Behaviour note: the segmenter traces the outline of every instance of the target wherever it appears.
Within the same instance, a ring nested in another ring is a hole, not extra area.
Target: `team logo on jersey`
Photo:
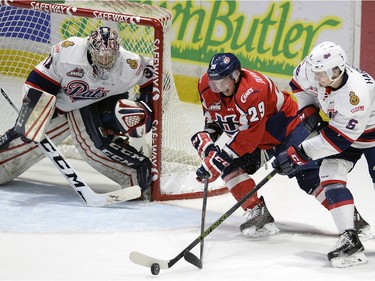
[[[84,75],[84,71],[83,69],[75,68],[75,69],[70,71],[65,74],[70,77],[82,78]]]
[[[109,91],[102,87],[99,87],[95,89],[90,89],[88,84],[86,82],[77,80],[76,81],[72,81],[66,85],[63,89],[64,93],[70,98],[72,102],[74,102],[78,100],[82,100],[99,99],[104,97],[107,96],[107,95]]]
[[[75,44],[74,42],[66,40],[67,41],[63,41],[61,44],[62,47],[66,48],[72,46],[76,45]]]
[[[253,88],[251,88],[253,87],[249,88],[246,92],[242,94],[240,99],[241,101],[241,102],[245,103],[247,99],[249,96],[250,95],[254,92]]]
[[[136,60],[128,59],[126,61],[132,69],[136,69],[138,66],[138,62]]]
[[[360,99],[352,90],[349,94],[350,99],[349,100],[352,105],[358,105],[360,101]]]
[[[215,102],[208,107],[208,111],[219,111],[221,110],[221,106],[220,102],[216,101],[218,102]]]

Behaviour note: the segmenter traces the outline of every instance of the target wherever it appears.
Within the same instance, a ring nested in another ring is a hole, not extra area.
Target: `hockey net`
[[[34,1],[0,0],[0,70],[1,86],[19,107],[21,103],[21,90],[25,79],[31,70],[41,61],[47,57],[53,45],[72,36],[87,37],[93,29],[105,25],[116,29],[120,35],[124,48],[130,51],[153,58],[156,79],[153,95],[153,128],[146,138],[149,149],[148,155],[152,160],[153,183],[152,188],[152,201],[202,197],[202,185],[195,183],[195,171],[200,163],[197,154],[190,144],[192,132],[178,97],[173,77],[171,57],[171,30],[172,18],[170,12],[164,8],[126,1],[54,1],[58,3]],[[14,125],[17,116],[12,108],[6,102],[2,100],[0,117],[2,121],[0,128],[1,134]],[[69,158],[78,154],[68,138],[60,148],[62,153]],[[209,191],[210,195],[225,193],[220,182],[218,185],[211,185]]]

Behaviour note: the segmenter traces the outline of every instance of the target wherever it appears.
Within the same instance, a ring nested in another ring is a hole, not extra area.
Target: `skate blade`
[[[243,235],[253,238],[271,236],[276,234],[280,231],[274,223],[268,223],[261,228],[257,230],[255,226],[242,230]]]
[[[359,252],[352,255],[345,257],[338,257],[331,260],[333,267],[338,268],[344,268],[361,265],[367,263],[368,261],[367,257],[365,256],[363,252]]]
[[[358,235],[361,241],[365,241],[370,240],[375,238],[375,236],[371,231],[370,226],[367,226],[363,228],[358,231]]]

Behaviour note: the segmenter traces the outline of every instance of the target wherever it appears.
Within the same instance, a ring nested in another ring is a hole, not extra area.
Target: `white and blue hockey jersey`
[[[101,79],[97,74],[87,53],[88,38],[72,37],[53,46],[50,54],[47,59],[38,64],[28,77],[25,84],[25,94],[30,86],[55,95],[57,99],[56,107],[63,112],[67,112],[78,109],[99,101],[107,97],[127,92],[137,85],[141,87],[145,87],[151,84],[153,77],[152,60],[126,50],[120,46],[120,54],[112,68],[108,70],[106,79]]]
[[[375,81],[369,74],[359,69],[347,64],[342,83],[339,87],[335,89],[331,87],[322,87],[315,81],[311,81],[306,68],[306,61],[304,60],[294,69],[293,78],[290,84],[300,107],[301,108],[309,104],[314,104],[320,108],[329,118],[329,125],[318,135],[303,142],[303,147],[307,155],[314,160],[339,153],[351,146],[359,149],[375,147]]]

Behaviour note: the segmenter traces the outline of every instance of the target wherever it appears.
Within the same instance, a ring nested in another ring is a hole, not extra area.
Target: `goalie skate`
[[[0,136],[0,150],[2,150],[8,148],[12,140],[13,140],[19,136],[17,133],[15,133],[13,129],[9,129],[9,130],[4,133],[4,134]]]
[[[364,248],[359,238],[357,232],[354,230],[347,230],[340,235],[339,239],[336,243],[333,250],[329,252],[327,256],[329,261],[331,261],[332,265],[337,268],[344,268],[348,267],[355,266],[367,263],[368,261],[367,257],[363,254]]]
[[[370,228],[370,226],[363,218],[357,210],[355,207],[354,212],[354,225],[359,237],[360,237],[362,241],[366,241],[375,238],[375,236],[372,232]]]
[[[264,201],[263,197],[259,197],[262,203],[249,210],[245,213],[247,220],[245,223],[241,224],[240,229],[242,233],[246,236],[256,238],[254,237],[258,237],[271,236],[276,234],[280,231],[274,223],[274,219],[268,210]]]

